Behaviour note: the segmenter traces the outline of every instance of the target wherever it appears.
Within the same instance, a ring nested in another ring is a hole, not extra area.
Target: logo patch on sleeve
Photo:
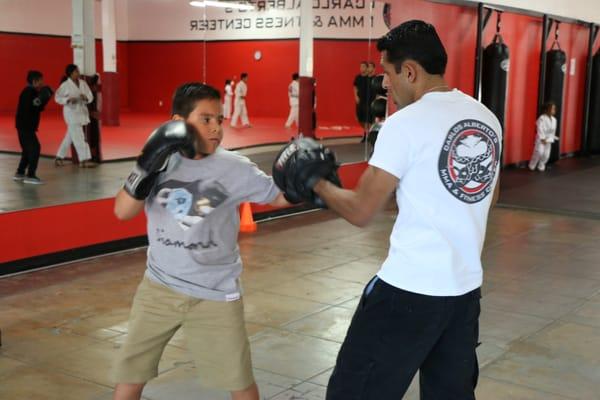
[[[495,131],[483,122],[475,120],[464,120],[457,123],[450,129],[441,149],[438,165],[440,179],[447,190],[460,201],[467,203],[477,203],[486,197],[494,188],[492,184],[499,164],[500,146],[498,135]]]

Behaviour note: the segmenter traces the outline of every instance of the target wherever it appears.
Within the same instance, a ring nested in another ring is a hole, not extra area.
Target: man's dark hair
[[[413,60],[420,64],[429,74],[436,75],[444,75],[447,63],[447,54],[443,45],[433,25],[419,20],[412,20],[402,24],[391,30],[384,36],[379,39],[377,43],[377,48],[380,52],[387,51],[387,61],[395,65],[396,72],[399,72],[403,62],[408,59]]]
[[[43,75],[40,71],[34,70],[29,70],[27,74],[27,82],[30,84],[34,84],[32,83],[36,80],[42,79]]]
[[[367,66],[368,65],[368,61],[361,61],[361,63],[359,64]]]
[[[241,79],[243,79],[247,77],[248,75],[248,73],[244,72],[242,73],[241,74]]]
[[[375,67],[375,63],[372,61],[370,61],[369,60],[368,65]]]
[[[199,82],[188,82],[178,87],[173,95],[172,106],[172,115],[179,115],[184,118],[187,118],[194,109],[198,101],[205,100],[220,100],[221,98],[219,91],[211,86],[203,84]]]
[[[295,80],[299,79],[299,75],[298,73],[294,73],[293,75],[292,73],[292,80]]]

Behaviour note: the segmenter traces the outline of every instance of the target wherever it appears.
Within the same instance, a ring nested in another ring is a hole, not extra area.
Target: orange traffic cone
[[[257,229],[257,224],[253,221],[253,216],[250,204],[246,202],[241,205],[241,215],[240,228],[240,232],[249,233],[255,232]]]

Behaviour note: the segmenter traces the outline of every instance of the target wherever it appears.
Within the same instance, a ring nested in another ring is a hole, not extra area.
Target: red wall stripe
[[[8,262],[92,245],[102,243],[146,235],[146,219],[144,213],[129,221],[118,221],[113,213],[114,198],[105,199],[20,211],[0,213],[0,241],[2,248],[0,255],[0,263]],[[345,187],[353,188],[366,167],[366,162],[343,165],[339,170],[341,179]],[[271,207],[254,205],[253,209],[255,213],[270,211]]]

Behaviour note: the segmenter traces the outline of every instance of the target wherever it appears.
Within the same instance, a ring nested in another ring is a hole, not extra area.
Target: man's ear
[[[410,61],[406,61],[404,65],[406,69],[407,74],[407,79],[408,79],[410,83],[414,83],[416,79],[418,69],[416,63]]]
[[[184,120],[186,119],[182,117],[182,116],[178,114],[174,114],[173,116],[172,114],[172,120]]]

